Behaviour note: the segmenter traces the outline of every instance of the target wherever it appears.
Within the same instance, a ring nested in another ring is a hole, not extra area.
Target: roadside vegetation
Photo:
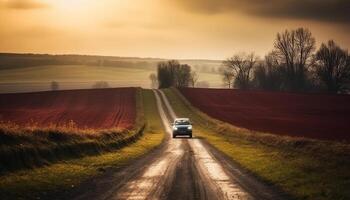
[[[237,53],[223,62],[223,67],[221,70],[221,75],[225,86],[229,88],[252,89],[277,90],[284,91],[325,91],[335,93],[346,93],[349,89],[350,85],[350,56],[347,50],[342,48],[331,39],[326,43],[322,43],[320,48],[316,52],[316,41],[311,32],[305,28],[299,28],[294,30],[286,30],[282,33],[278,33],[274,42],[274,48],[266,55],[264,59],[260,59],[253,52],[249,53]]]
[[[259,133],[245,129],[239,128],[212,118],[208,116],[192,106],[181,94],[178,90],[173,88],[164,90],[178,117],[187,116],[193,121],[194,127],[194,136],[198,138],[203,138],[210,144],[227,155],[244,168],[248,170],[260,179],[275,186],[280,188],[292,197],[298,199],[316,199],[320,200],[349,199],[350,195],[349,187],[350,189],[350,145],[347,143],[333,142],[283,136],[278,136],[266,133]]]
[[[111,168],[116,169],[126,165],[129,161],[138,157],[153,149],[162,142],[164,135],[153,92],[150,90],[140,90],[138,97],[138,123],[135,127],[135,131],[119,132],[101,133],[93,132],[73,132],[68,128],[62,132],[37,132],[37,137],[26,137],[22,132],[13,132],[14,135],[6,135],[14,138],[17,143],[26,142],[33,142],[28,145],[28,149],[23,150],[23,159],[28,161],[25,162],[30,168],[18,170],[4,171],[0,176],[0,199],[49,199],[62,192],[68,192],[83,181],[95,176]],[[44,164],[39,167],[30,162],[31,155],[35,155],[36,150],[33,150],[35,142],[43,142],[47,144],[49,160],[42,157],[37,158]],[[13,146],[1,144],[1,149],[9,149],[8,152],[15,151],[18,145]],[[59,144],[52,138],[61,141],[65,141],[67,146],[71,145],[71,148],[66,148],[64,144]],[[58,156],[54,154],[60,151],[53,148],[62,148],[62,155]],[[1,166],[5,165],[5,160],[1,160]],[[80,146],[87,147],[81,149]],[[28,150],[27,154],[24,150]],[[134,137],[132,140],[128,139]],[[57,160],[51,160],[57,158]]]

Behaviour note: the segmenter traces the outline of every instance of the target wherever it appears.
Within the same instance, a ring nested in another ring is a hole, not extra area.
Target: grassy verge
[[[87,156],[77,159],[72,159],[47,166],[31,169],[22,170],[6,174],[0,176],[0,199],[47,199],[54,193],[60,191],[66,191],[85,180],[103,172],[105,168],[118,168],[126,164],[132,160],[144,154],[157,146],[162,142],[164,135],[157,109],[156,102],[152,90],[142,90],[142,98],[144,114],[146,125],[144,132],[140,138],[127,146],[115,151],[93,156]]]
[[[345,143],[330,142],[300,138],[296,138],[280,136],[264,133],[259,133],[239,128],[233,126],[211,118],[192,106],[176,89],[166,89],[164,91],[177,114],[181,117],[190,117],[194,123],[194,135],[205,138],[209,143],[230,157],[239,164],[250,171],[256,176],[264,181],[275,185],[296,199],[316,199],[321,200],[346,199],[350,199],[350,145]]]

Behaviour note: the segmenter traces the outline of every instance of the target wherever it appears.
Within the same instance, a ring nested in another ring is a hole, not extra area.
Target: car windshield
[[[177,120],[176,122],[175,120],[175,125],[190,125],[190,122],[186,120]]]

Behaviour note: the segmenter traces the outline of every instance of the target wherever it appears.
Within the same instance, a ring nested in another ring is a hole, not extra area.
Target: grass
[[[27,169],[5,174],[0,176],[0,199],[48,199],[58,192],[63,191],[68,191],[78,185],[83,181],[102,173],[107,168],[119,168],[124,166],[132,160],[143,155],[157,146],[162,142],[164,135],[163,128],[159,117],[155,100],[152,90],[142,90],[142,98],[145,122],[146,126],[143,134],[139,139],[125,147],[115,151],[93,156],[87,156],[77,159],[72,159],[46,166],[33,169]]]
[[[212,118],[208,116],[192,106],[176,89],[166,89],[165,92],[174,109],[180,117],[190,117],[194,124],[194,135],[205,138],[209,143],[230,157],[236,162],[260,179],[268,183],[273,184],[280,188],[292,197],[296,199],[315,199],[319,200],[350,199],[350,145],[346,143],[339,143],[335,142],[314,140],[303,138],[295,138],[255,132],[244,129],[238,128]]]

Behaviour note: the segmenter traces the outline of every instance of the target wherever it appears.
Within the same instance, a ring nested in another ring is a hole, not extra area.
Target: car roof
[[[189,121],[189,118],[176,118],[175,121]]]

